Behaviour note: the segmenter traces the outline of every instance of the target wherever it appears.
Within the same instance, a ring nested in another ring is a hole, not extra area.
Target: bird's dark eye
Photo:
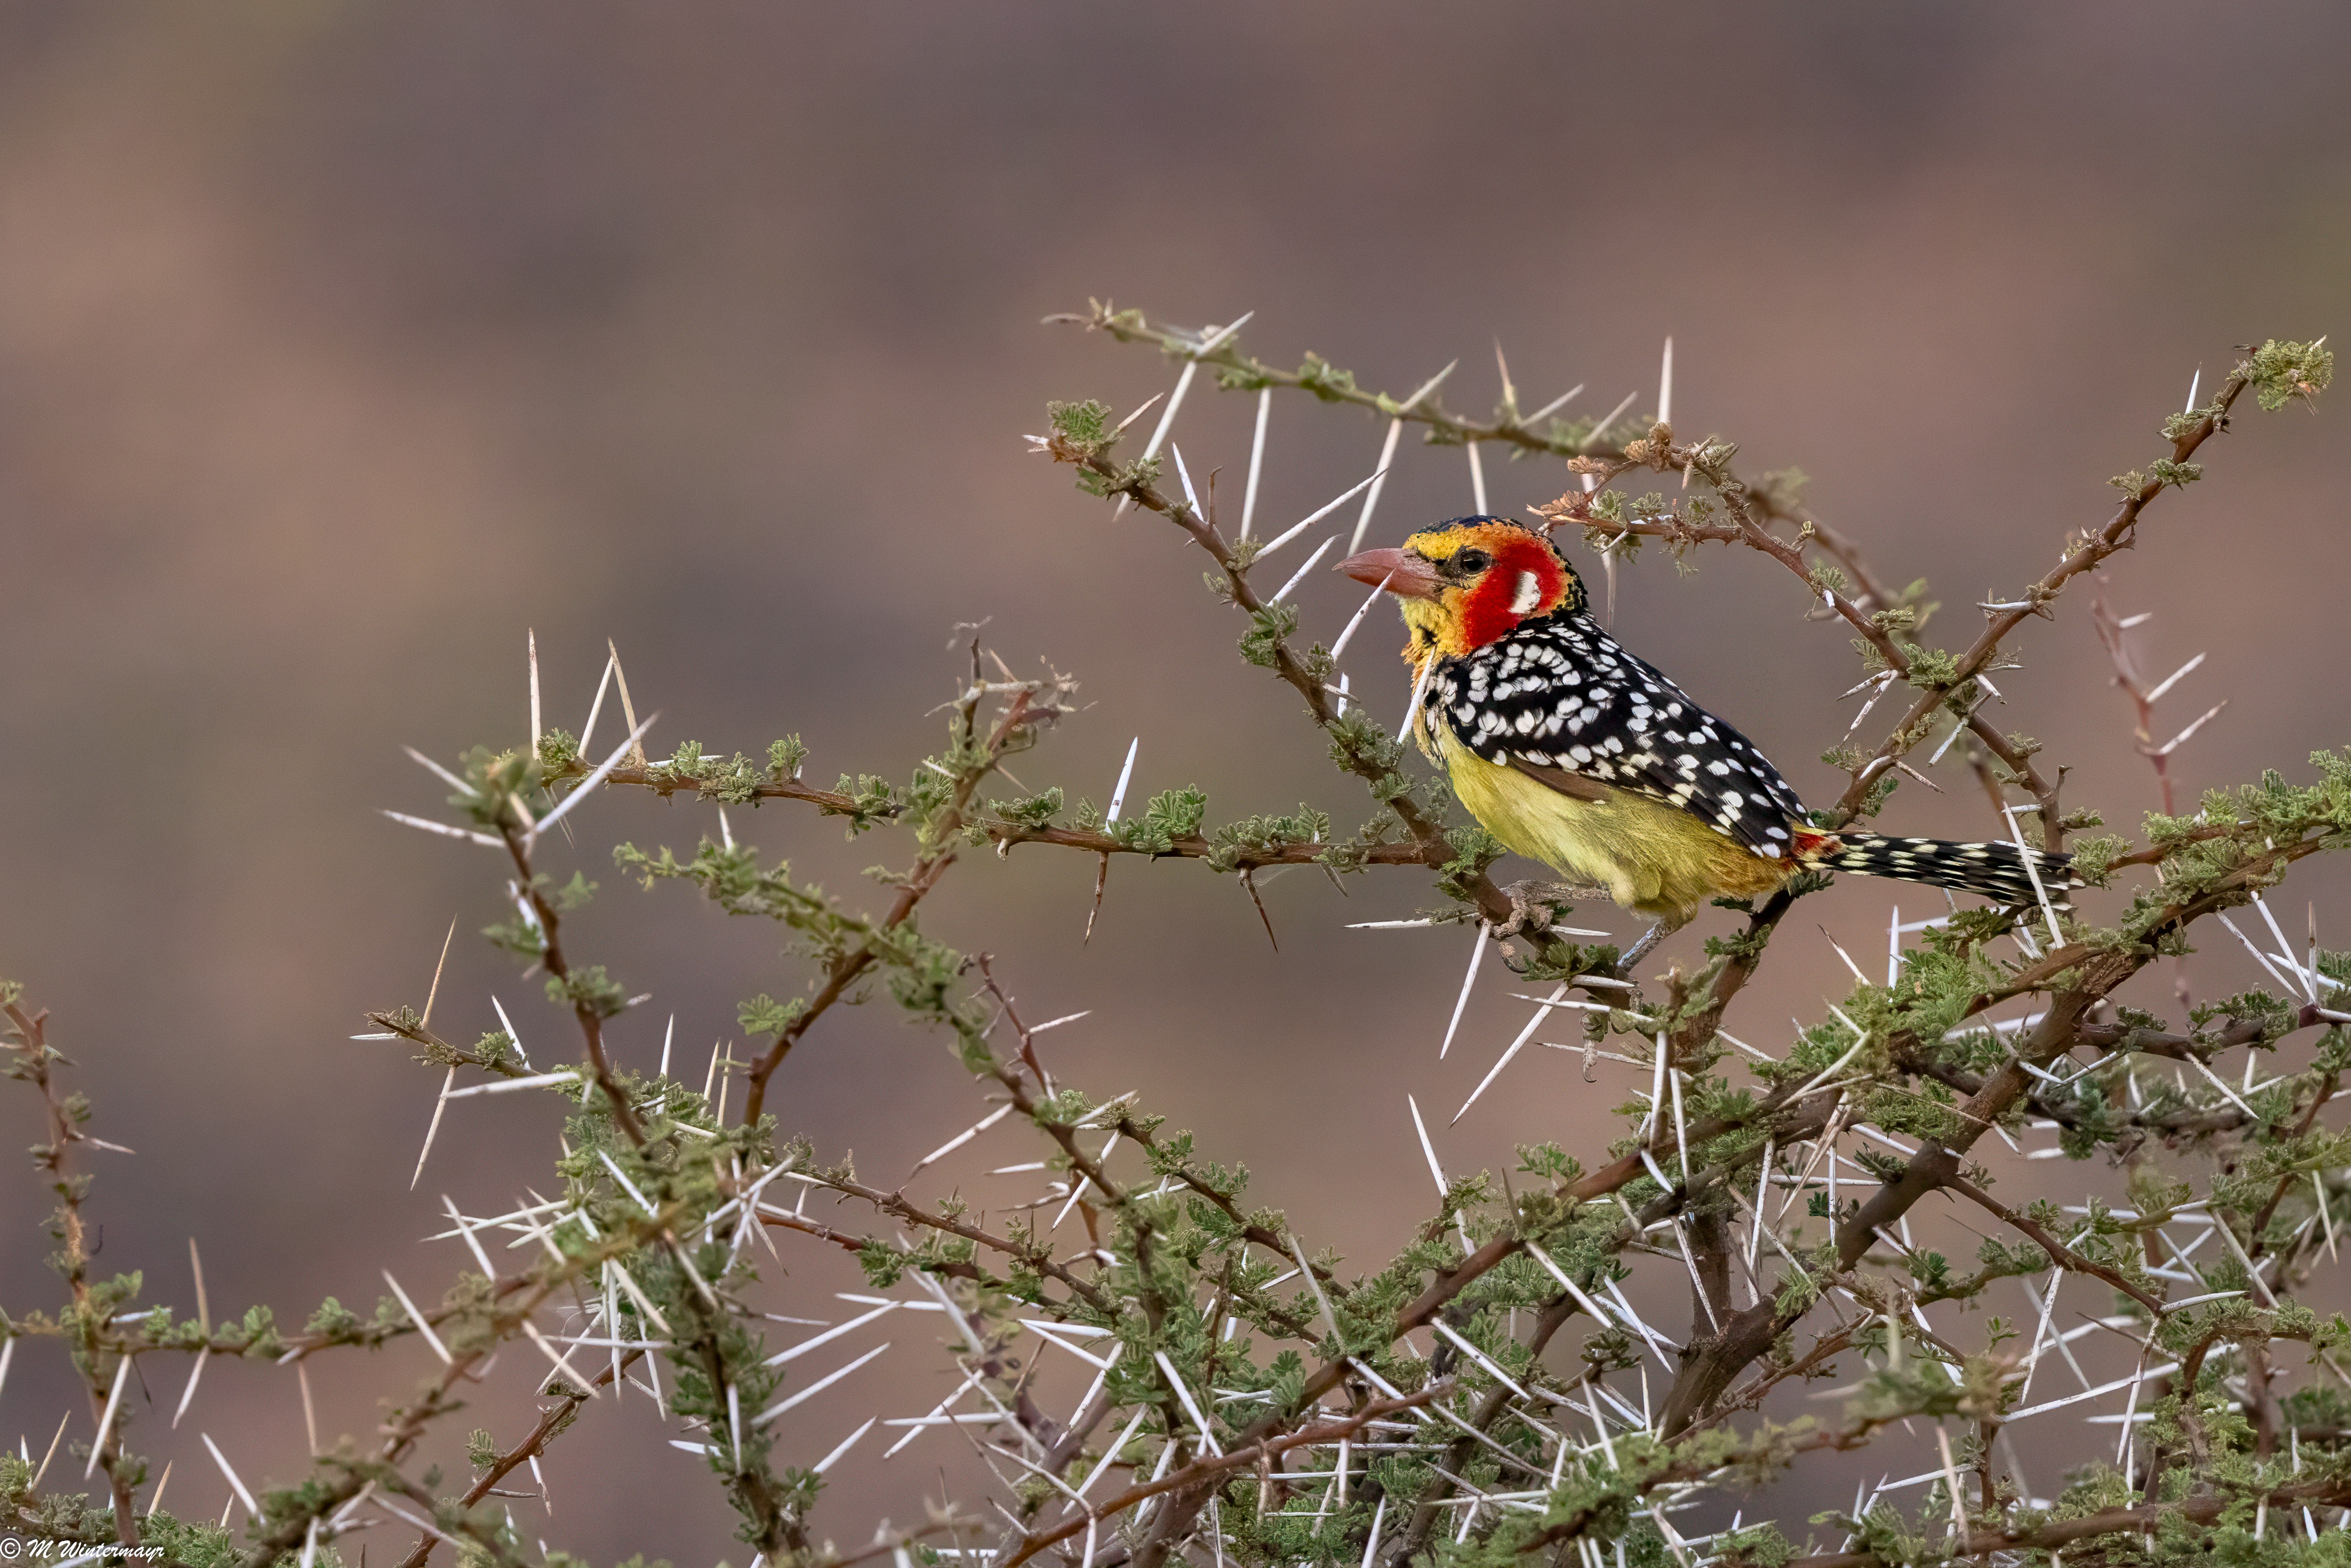
[[[1471,548],[1457,552],[1451,559],[1450,564],[1455,574],[1467,576],[1481,572],[1493,564],[1490,554],[1481,549]]]

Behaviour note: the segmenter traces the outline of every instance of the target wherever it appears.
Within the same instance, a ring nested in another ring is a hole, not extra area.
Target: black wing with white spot
[[[1626,789],[1687,812],[1761,856],[1776,859],[1791,852],[1790,823],[1802,819],[1802,802],[1762,754],[1740,734],[1707,712],[1655,668],[1627,652],[1584,615],[1556,614],[1530,622],[1466,657],[1441,659],[1430,677],[1422,706],[1428,724],[1442,723],[1479,758],[1498,764],[1520,759]]]

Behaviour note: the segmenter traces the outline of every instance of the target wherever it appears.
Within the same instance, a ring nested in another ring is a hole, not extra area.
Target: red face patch
[[[1496,529],[1490,544],[1495,561],[1468,591],[1460,612],[1461,632],[1469,648],[1482,647],[1510,633],[1524,620],[1556,607],[1562,596],[1566,573],[1546,542],[1516,529]]]

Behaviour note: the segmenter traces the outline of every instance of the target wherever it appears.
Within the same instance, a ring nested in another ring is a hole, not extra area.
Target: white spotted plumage
[[[2011,842],[1959,843],[1816,827],[1795,792],[1752,743],[1615,641],[1591,618],[1580,580],[1550,539],[1520,524],[1484,516],[1452,520],[1416,534],[1403,550],[1371,551],[1342,565],[1351,575],[1397,592],[1411,636],[1416,683],[1408,726],[1422,726],[1429,756],[1443,762],[1460,800],[1504,845],[1607,889],[1618,904],[1683,920],[1707,897],[1756,895],[1804,871],[1894,876],[2024,905],[2074,883],[2064,855],[2024,852]]]
[[[1524,621],[1507,636],[1459,656],[1437,656],[1425,689],[1422,714],[1428,726],[1445,725],[1460,743],[1487,762],[1556,768],[1678,810],[1763,860],[1831,871],[1924,882],[2020,904],[2038,897],[2015,846],[2002,842],[1963,843],[1846,831],[1813,836],[1802,800],[1759,749],[1736,729],[1701,707],[1659,671],[1624,649],[1587,615],[1563,607],[1551,614]],[[2033,852],[2045,882],[2057,890],[2076,883],[2064,859]]]
[[[1779,860],[1791,851],[1790,823],[1802,821],[1802,802],[1759,751],[1732,727],[1708,713],[1654,667],[1625,650],[1587,615],[1562,610],[1522,622],[1510,635],[1459,657],[1439,657],[1423,700],[1426,722],[1447,725],[1458,739],[1483,759],[1555,768],[1683,810],[1762,858]]]

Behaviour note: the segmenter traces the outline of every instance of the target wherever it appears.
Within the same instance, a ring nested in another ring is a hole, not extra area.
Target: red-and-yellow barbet
[[[1582,883],[1604,886],[1618,904],[1659,917],[1661,931],[1677,928],[1708,898],[1763,896],[1803,871],[1841,872],[1922,883],[2019,905],[2035,903],[2036,894],[2018,848],[2007,842],[1959,842],[1814,828],[1796,793],[1751,742],[1616,642],[1591,617],[1582,581],[1546,535],[1510,519],[1482,515],[1445,521],[1413,536],[1401,549],[1372,549],[1343,562],[1336,570],[1396,595],[1410,637],[1404,653],[1415,674],[1413,727],[1426,753],[1446,768],[1458,799],[1504,845]],[[2043,887],[2055,898],[2072,883],[2064,856],[2033,853]]]

